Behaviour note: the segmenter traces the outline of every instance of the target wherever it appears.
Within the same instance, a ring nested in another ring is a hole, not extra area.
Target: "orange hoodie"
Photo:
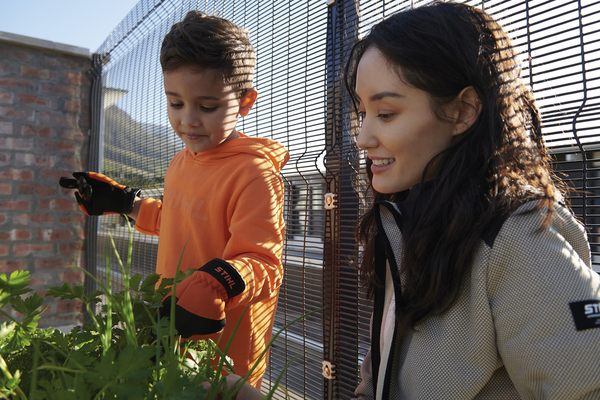
[[[289,154],[283,145],[270,139],[248,137],[240,133],[241,138],[228,141],[211,150],[194,155],[187,148],[179,152],[172,160],[166,174],[163,201],[143,198],[135,228],[142,233],[160,236],[156,271],[164,277],[173,277],[184,245],[188,242],[181,261],[180,270],[197,269],[215,257],[225,260],[237,269],[245,281],[245,292],[226,301],[227,322],[218,346],[223,349],[245,308],[249,306],[227,353],[234,360],[234,369],[238,375],[245,375],[256,361],[270,340],[279,290],[282,280],[282,253],[284,234],[283,205],[284,187],[279,172],[289,159]],[[265,356],[249,379],[250,383],[259,388],[267,363]],[[219,340],[219,334],[201,336],[196,334],[192,339]]]

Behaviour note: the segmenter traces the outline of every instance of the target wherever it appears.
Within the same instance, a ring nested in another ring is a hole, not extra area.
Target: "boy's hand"
[[[59,185],[64,188],[78,190],[75,194],[76,199],[82,211],[90,216],[96,215],[115,214],[129,214],[132,210],[136,196],[140,193],[141,189],[133,189],[124,185],[119,184],[106,176],[95,172],[73,172],[74,178],[61,177],[59,181]]]
[[[179,283],[176,288],[175,326],[179,334],[184,338],[188,338],[194,335],[205,335],[220,332],[226,324],[225,315],[225,304],[227,300],[245,291],[245,284],[243,278],[235,268],[224,260],[215,258],[196,271],[190,276]],[[169,316],[171,308],[172,294],[169,294],[163,301],[163,314]]]

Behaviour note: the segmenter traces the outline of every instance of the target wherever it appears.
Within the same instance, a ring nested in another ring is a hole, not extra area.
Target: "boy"
[[[156,271],[164,277],[173,277],[183,248],[186,244],[179,270],[197,269],[194,273],[179,284],[176,290],[176,329],[184,338],[218,340],[221,330],[220,348],[225,346],[244,310],[248,307],[228,352],[233,361],[236,373],[243,376],[250,370],[270,341],[279,288],[282,281],[283,209],[283,183],[279,173],[290,157],[283,145],[269,139],[247,137],[235,129],[238,117],[247,115],[258,96],[252,85],[255,56],[247,31],[226,20],[191,10],[182,21],[174,25],[163,41],[160,58],[167,101],[169,122],[186,147],[173,158],[165,176],[164,201],[137,197],[138,191],[118,184],[103,175],[92,173],[73,173],[77,180],[63,178],[61,186],[81,189],[75,195],[81,208],[90,216],[113,212],[127,214],[136,221],[136,229],[142,233],[160,236]],[[248,381],[259,389],[268,362],[265,356]],[[169,309],[172,296],[166,296],[163,310]]]

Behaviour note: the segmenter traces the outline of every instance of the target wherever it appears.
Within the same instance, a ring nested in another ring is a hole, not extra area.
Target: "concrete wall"
[[[67,280],[73,285],[82,285],[84,278],[82,273],[69,267],[74,265],[84,268],[84,234],[86,221],[83,214],[77,211],[72,192],[59,188],[58,179],[62,176],[70,176],[72,171],[85,170],[87,165],[90,118],[89,96],[91,83],[86,74],[91,65],[89,50],[27,37],[0,32],[0,273],[8,274],[15,270],[29,270],[32,277],[31,288],[43,296],[49,287],[62,285]],[[39,326],[54,326],[66,329],[82,320],[83,306],[75,301],[61,301],[47,297],[44,303],[50,307],[42,315]]]

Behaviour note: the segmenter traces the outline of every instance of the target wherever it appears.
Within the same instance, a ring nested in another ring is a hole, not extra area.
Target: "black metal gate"
[[[425,4],[430,1],[258,0],[141,0],[97,50],[90,75],[94,80],[91,98],[93,126],[89,169],[99,171],[133,187],[141,187],[145,196],[161,197],[164,173],[171,158],[183,147],[168,123],[158,56],[162,39],[172,24],[182,19],[189,9],[198,9],[225,17],[248,29],[258,57],[254,84],[260,95],[253,111],[236,127],[247,135],[273,138],[285,144],[292,157],[282,173],[286,187],[285,215],[287,227],[284,255],[285,276],[274,327],[279,328],[295,318],[326,305],[325,309],[288,328],[273,345],[270,364],[263,385],[268,388],[276,380],[288,360],[298,357],[284,376],[276,398],[309,399],[351,397],[358,380],[359,365],[368,350],[370,307],[360,287],[356,273],[360,255],[352,234],[354,223],[370,199],[364,197],[365,178],[361,171],[361,155],[353,143],[355,123],[351,114],[351,105],[342,85],[341,74],[350,46],[374,23],[396,11]],[[600,262],[600,228],[599,209],[600,134],[597,115],[600,108],[600,23],[595,16],[600,10],[600,1],[551,1],[468,1],[492,14],[505,26],[522,56],[523,73],[534,91],[542,113],[547,143],[556,160],[556,166],[579,192],[572,199],[573,209],[588,227],[595,269]],[[122,250],[127,242],[126,228],[119,216],[99,217],[88,229],[88,269],[101,275],[105,267],[104,251],[109,233]],[[149,274],[155,271],[157,239],[135,233],[133,273]],[[334,195],[335,208],[325,209],[326,193]],[[322,376],[323,365],[332,366],[331,380]]]

